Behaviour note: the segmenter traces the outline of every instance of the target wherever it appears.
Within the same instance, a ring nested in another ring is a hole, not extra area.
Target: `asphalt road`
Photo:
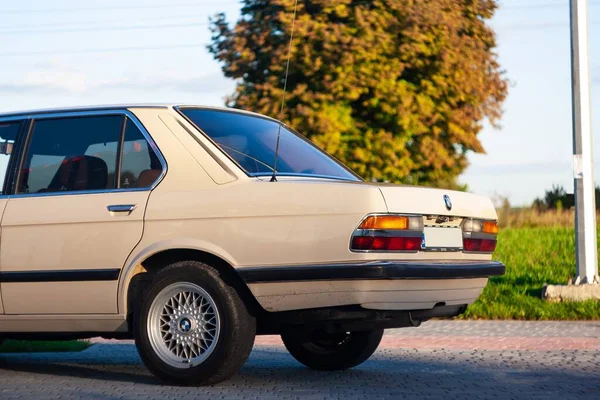
[[[330,373],[316,372],[304,368],[288,355],[277,337],[259,337],[251,358],[236,377],[217,386],[201,388],[162,386],[141,365],[134,346],[129,342],[101,342],[80,353],[44,354],[0,354],[0,399],[88,398],[95,399],[147,399],[158,398],[182,400],[204,398],[231,399],[370,399],[374,398],[407,399],[478,399],[483,398],[556,399],[600,399],[600,322],[571,323],[567,322],[427,322],[422,327],[388,331],[379,350],[369,361],[350,371]]]

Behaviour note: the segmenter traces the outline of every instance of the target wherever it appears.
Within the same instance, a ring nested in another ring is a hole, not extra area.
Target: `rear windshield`
[[[191,108],[181,108],[180,111],[208,136],[244,170],[251,176],[272,175],[278,131],[280,127],[280,140],[277,164],[277,175],[319,176],[348,180],[360,180],[351,171],[307,140],[280,124],[272,120],[255,116],[225,111]]]

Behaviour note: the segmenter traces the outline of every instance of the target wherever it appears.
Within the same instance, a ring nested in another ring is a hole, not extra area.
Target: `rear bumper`
[[[396,262],[370,262],[322,265],[249,268],[241,268],[237,270],[246,283],[257,300],[265,310],[273,312],[354,305],[359,305],[363,308],[378,310],[430,310],[437,306],[463,306],[473,303],[481,293],[488,281],[488,277],[502,275],[505,271],[504,264],[497,262]]]
[[[499,276],[505,274],[505,265],[498,261],[447,262],[370,261],[368,262],[308,265],[302,266],[298,265],[267,267],[253,267],[241,268],[237,270],[239,274],[246,283],[307,281],[356,280],[420,279],[456,279],[487,278],[493,276]]]

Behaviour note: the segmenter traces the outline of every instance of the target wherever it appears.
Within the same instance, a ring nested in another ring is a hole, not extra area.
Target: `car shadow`
[[[0,355],[0,369],[5,372],[12,371],[26,372],[32,374],[40,374],[61,377],[80,378],[90,380],[98,380],[114,382],[125,382],[138,383],[152,385],[161,384],[155,378],[150,375],[145,375],[127,371],[129,369],[133,370],[135,367],[131,365],[123,366],[119,365],[118,371],[112,370],[110,365],[105,365],[100,369],[87,365],[76,365],[69,363],[55,363],[53,362],[41,363],[37,360],[7,359]]]
[[[376,396],[394,394],[405,396],[411,393],[417,395],[427,393],[435,397],[459,396],[470,386],[489,392],[520,395],[533,394],[542,389],[556,393],[568,393],[568,389],[560,383],[565,382],[582,387],[589,383],[589,376],[561,368],[544,367],[534,368],[510,367],[489,359],[483,360],[482,352],[457,356],[446,353],[403,351],[399,352],[382,349],[361,366],[347,371],[329,372],[312,371],[299,364],[281,347],[261,345],[255,348],[245,366],[233,378],[213,387],[198,388],[202,393],[232,395],[247,391],[255,394],[266,392],[270,397],[295,393],[312,394],[328,394],[336,398],[353,397],[361,392]],[[152,392],[168,390],[172,393],[179,392],[186,398],[190,389],[165,386],[151,375],[141,363],[133,345],[96,345],[83,352],[55,354],[0,354],[0,386],[5,390],[18,390],[19,380],[29,382],[33,373],[35,381],[66,383],[60,390],[61,395],[92,397],[97,396],[99,392],[116,396],[125,388],[147,388]]]

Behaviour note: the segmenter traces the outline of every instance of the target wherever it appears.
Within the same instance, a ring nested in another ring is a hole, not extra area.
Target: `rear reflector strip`
[[[387,251],[417,251],[420,249],[422,241],[422,237],[393,237],[371,236],[355,236],[352,240],[352,250],[364,250]]]
[[[482,239],[464,238],[463,243],[464,251],[469,252],[482,252],[491,253],[495,250],[496,244],[496,239]]]

